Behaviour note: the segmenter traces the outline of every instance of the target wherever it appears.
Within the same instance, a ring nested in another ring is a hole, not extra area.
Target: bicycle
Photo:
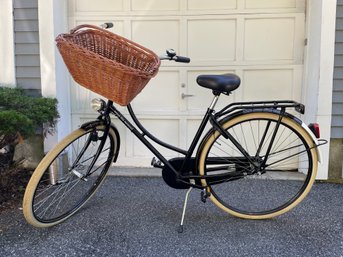
[[[96,120],[83,124],[57,144],[42,160],[34,172],[27,186],[23,202],[23,211],[27,222],[36,227],[49,227],[60,223],[75,214],[91,197],[103,182],[107,172],[117,160],[120,147],[120,134],[110,119],[112,114],[129,129],[155,156],[152,161],[152,167],[162,168],[162,177],[166,184],[175,189],[187,189],[180,226],[181,233],[183,224],[189,192],[193,188],[199,189],[202,202],[209,199],[222,210],[237,217],[247,219],[267,219],[286,213],[302,201],[309,192],[315,180],[320,153],[317,147],[328,142],[319,138],[319,124],[306,125],[300,119],[289,113],[290,108],[303,115],[306,107],[296,101],[259,101],[231,103],[219,111],[214,110],[220,95],[229,95],[240,86],[240,78],[234,74],[224,74],[222,75],[200,75],[197,79],[198,85],[212,91],[213,99],[206,112],[189,148],[185,150],[161,141],[144,128],[136,116],[129,102],[127,106],[131,122],[115,107],[112,100],[93,99],[92,104],[100,115]],[[165,60],[188,63],[190,58],[179,56],[172,50],[167,50],[166,54],[158,58]],[[149,140],[173,151],[182,157],[176,157],[168,160],[157,150]],[[209,131],[202,137],[206,124],[211,124]]]

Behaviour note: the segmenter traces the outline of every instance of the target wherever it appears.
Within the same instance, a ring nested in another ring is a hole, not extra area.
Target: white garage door
[[[70,0],[69,5],[69,27],[84,23],[97,24],[107,21],[113,21],[115,25],[112,31],[135,41],[153,50],[158,54],[163,53],[166,48],[173,48],[181,55],[189,56],[192,60],[190,64],[182,64],[167,62],[162,65],[158,74],[132,103],[133,108],[144,125],[161,139],[182,148],[188,147],[202,116],[212,99],[211,91],[197,86],[195,79],[200,74],[234,72],[242,78],[242,85],[231,97],[222,96],[219,107],[233,101],[283,99],[290,99],[301,101],[301,89],[303,66],[305,15],[305,0],[172,0]],[[148,166],[153,155],[119,123],[115,122],[121,133],[122,145],[120,164],[134,166],[139,165]],[[72,119],[74,129],[81,123],[95,116],[89,106],[90,99],[94,98],[94,94],[78,86],[72,85],[71,90]],[[170,151],[162,150],[167,156],[176,157]],[[181,98],[182,94],[195,95],[191,97]]]

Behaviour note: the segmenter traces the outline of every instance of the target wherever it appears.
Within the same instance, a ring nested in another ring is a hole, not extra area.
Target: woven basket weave
[[[150,50],[134,42],[105,30],[92,25],[80,25],[72,30],[67,34],[61,34],[56,38],[57,46],[69,71],[76,82],[86,88],[124,106],[130,103],[135,96],[142,90],[152,77],[157,74],[160,63],[158,56]]]

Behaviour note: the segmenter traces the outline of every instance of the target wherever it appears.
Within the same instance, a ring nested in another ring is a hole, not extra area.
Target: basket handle
[[[70,34],[73,34],[78,32],[79,30],[87,28],[101,31],[106,32],[104,33],[109,33],[109,31],[107,30],[94,25],[86,24],[81,24],[83,25],[79,25],[74,28],[70,30]]]

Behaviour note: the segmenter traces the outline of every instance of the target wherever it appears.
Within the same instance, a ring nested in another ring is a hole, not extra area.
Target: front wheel
[[[26,220],[32,225],[38,227],[48,227],[60,223],[71,216],[80,209],[95,192],[103,180],[112,162],[118,148],[119,141],[117,135],[111,127],[107,136],[108,137],[104,138],[105,126],[99,125],[85,130],[80,128],[71,133],[53,148],[42,160],[34,172],[27,186],[24,197],[23,204],[23,210]],[[96,158],[99,149],[101,149],[100,155]],[[102,149],[99,147],[105,139]]]
[[[205,138],[199,157],[199,175],[218,175],[223,181],[212,179],[201,179],[202,186],[206,187],[212,201],[221,209],[237,217],[248,219],[266,219],[280,215],[288,211],[301,202],[310,190],[316,177],[318,157],[313,140],[303,127],[289,117],[282,117],[280,125],[276,131],[278,121],[280,116],[274,113],[257,112],[240,115],[223,123],[222,127],[235,138],[248,154],[253,163],[248,160],[229,139],[225,139],[218,131],[210,131]],[[233,174],[230,180],[229,174]]]

